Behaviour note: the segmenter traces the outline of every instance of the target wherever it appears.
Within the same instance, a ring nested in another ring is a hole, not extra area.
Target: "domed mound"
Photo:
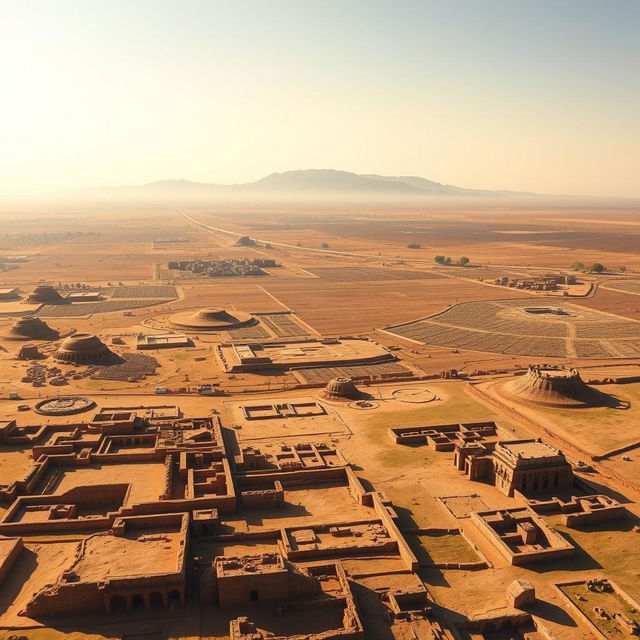
[[[347,399],[351,400],[360,398],[364,395],[356,386],[351,378],[345,377],[338,377],[329,381],[323,392],[323,396],[328,399]]]
[[[59,337],[59,333],[50,327],[43,321],[39,318],[30,316],[24,316],[15,321],[5,338],[11,340],[54,340]]]
[[[100,360],[108,356],[112,353],[104,343],[96,335],[85,333],[75,333],[64,340],[54,355],[56,359],[67,362],[88,363]]]
[[[170,318],[170,322],[174,325],[183,329],[188,329],[202,331],[220,331],[232,329],[250,325],[257,322],[255,318],[248,313],[237,311],[233,311],[220,307],[202,308],[195,312],[187,312],[174,315]]]
[[[62,301],[63,299],[55,288],[49,285],[38,285],[33,289],[28,298],[27,303],[54,303]]]
[[[504,386],[503,391],[508,397],[525,403],[568,408],[591,406],[602,404],[601,393],[587,385],[582,379],[577,369],[565,369],[537,366],[530,366],[527,373],[509,382]]]

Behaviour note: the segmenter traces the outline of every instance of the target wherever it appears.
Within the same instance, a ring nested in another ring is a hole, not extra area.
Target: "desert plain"
[[[120,638],[128,640],[293,638],[299,640],[454,638],[633,638],[640,630],[640,224],[633,206],[553,206],[515,203],[443,204],[419,206],[198,207],[70,206],[0,214],[0,637],[31,640]],[[576,263],[604,265],[601,271],[576,270]],[[20,333],[24,317],[36,333]]]

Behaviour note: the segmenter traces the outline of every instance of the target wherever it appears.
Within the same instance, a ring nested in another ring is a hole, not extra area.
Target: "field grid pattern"
[[[364,267],[315,267],[308,271],[324,280],[334,282],[352,282],[405,280],[438,279],[445,278],[441,275],[430,271],[418,271]]]
[[[636,294],[640,295],[640,280],[625,280],[618,282],[607,282],[602,286],[605,288],[623,292],[627,293]]]
[[[527,313],[526,307],[542,307],[557,308],[560,300],[551,298],[538,298],[530,300],[525,299],[461,303],[433,316],[410,323],[386,328],[391,333],[423,343],[439,346],[520,356],[551,357],[573,357],[597,359],[628,358],[638,357],[640,350],[637,344],[640,339],[640,322],[611,315],[576,305],[562,303],[563,313]]]
[[[296,370],[296,373],[301,374],[307,383],[325,383],[336,377],[348,377],[354,379],[362,379],[367,378],[372,379],[410,374],[409,370],[396,363],[379,363],[381,364],[348,366],[342,367],[326,367],[302,369]]]
[[[290,337],[305,336],[309,334],[304,329],[290,318],[288,314],[261,314],[259,317],[260,321],[277,337]]]

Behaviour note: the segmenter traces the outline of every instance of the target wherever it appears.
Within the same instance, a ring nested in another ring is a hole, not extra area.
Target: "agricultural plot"
[[[387,328],[391,333],[423,343],[446,347],[522,356],[547,357],[566,357],[574,354],[580,358],[603,359],[637,357],[639,353],[629,338],[640,339],[640,322],[622,318],[616,319],[607,314],[575,305],[564,305],[558,314],[554,299],[538,298],[535,307],[543,308],[547,303],[549,311],[541,313],[529,313],[531,301],[521,299],[486,302],[479,301],[459,304],[423,320]]]
[[[502,316],[500,311],[504,311],[504,306],[497,302],[485,302],[481,301],[467,303],[453,306],[442,313],[431,317],[432,320],[445,324],[469,328],[478,329],[500,333],[508,333],[532,335],[543,335],[557,337],[564,337],[568,335],[568,327],[563,321],[540,319],[536,317],[527,318],[523,316],[512,317],[508,315]]]
[[[640,336],[640,323],[630,320],[622,320],[616,321],[586,322],[576,322],[575,326],[577,338],[597,339],[602,337],[621,338],[633,336]]]
[[[168,299],[135,299],[108,300],[92,303],[85,303],[61,305],[44,305],[34,314],[43,317],[75,317],[128,310],[151,306],[165,303]]]
[[[177,292],[175,286],[165,285],[142,285],[138,286],[123,286],[113,288],[110,293],[110,298],[127,299],[131,298],[140,299],[150,298],[154,299],[163,298],[170,298],[172,299],[177,297]]]
[[[574,343],[577,357],[582,358],[587,358],[604,359],[612,357],[611,353],[599,340],[578,340]]]
[[[325,383],[334,378],[339,377],[349,377],[355,379],[377,379],[385,377],[391,377],[411,374],[409,370],[397,363],[382,363],[373,365],[361,366],[329,367],[302,369],[296,370],[296,373],[301,375],[304,379],[306,383]]]
[[[308,332],[290,318],[288,314],[276,314],[268,315],[260,315],[260,321],[277,337],[295,337],[308,335]]]
[[[605,288],[623,292],[628,293],[640,295],[640,280],[626,280],[618,282],[608,282],[602,285]]]
[[[259,339],[271,337],[266,329],[260,324],[248,326],[230,330],[226,332],[231,340]]]
[[[404,280],[443,279],[444,276],[428,271],[416,271],[393,269],[388,269],[365,267],[314,267],[311,272],[320,278],[327,281],[338,282]]]

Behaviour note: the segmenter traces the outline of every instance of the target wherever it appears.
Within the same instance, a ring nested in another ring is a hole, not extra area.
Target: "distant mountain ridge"
[[[330,169],[309,169],[273,173],[254,182],[226,185],[190,181],[182,179],[158,181],[141,185],[115,186],[65,191],[59,195],[84,198],[104,197],[112,199],[173,200],[196,200],[204,202],[208,200],[241,198],[247,200],[257,197],[304,199],[309,198],[342,198],[365,199],[369,198],[384,199],[403,198],[419,201],[423,198],[442,198],[527,199],[532,198],[589,200],[598,198],[586,196],[546,195],[527,192],[465,188],[441,183],[417,176],[385,176],[374,174],[361,174]]]
[[[164,180],[137,186],[113,187],[105,187],[110,190],[119,189],[168,191],[191,191],[201,193],[208,191],[220,193],[282,192],[297,193],[329,193],[380,194],[417,196],[424,195],[438,195],[500,197],[507,195],[535,195],[530,193],[501,190],[485,190],[464,188],[440,183],[416,176],[385,176],[374,174],[361,174],[330,169],[309,169],[273,173],[253,182],[230,185],[195,182],[187,180]]]

